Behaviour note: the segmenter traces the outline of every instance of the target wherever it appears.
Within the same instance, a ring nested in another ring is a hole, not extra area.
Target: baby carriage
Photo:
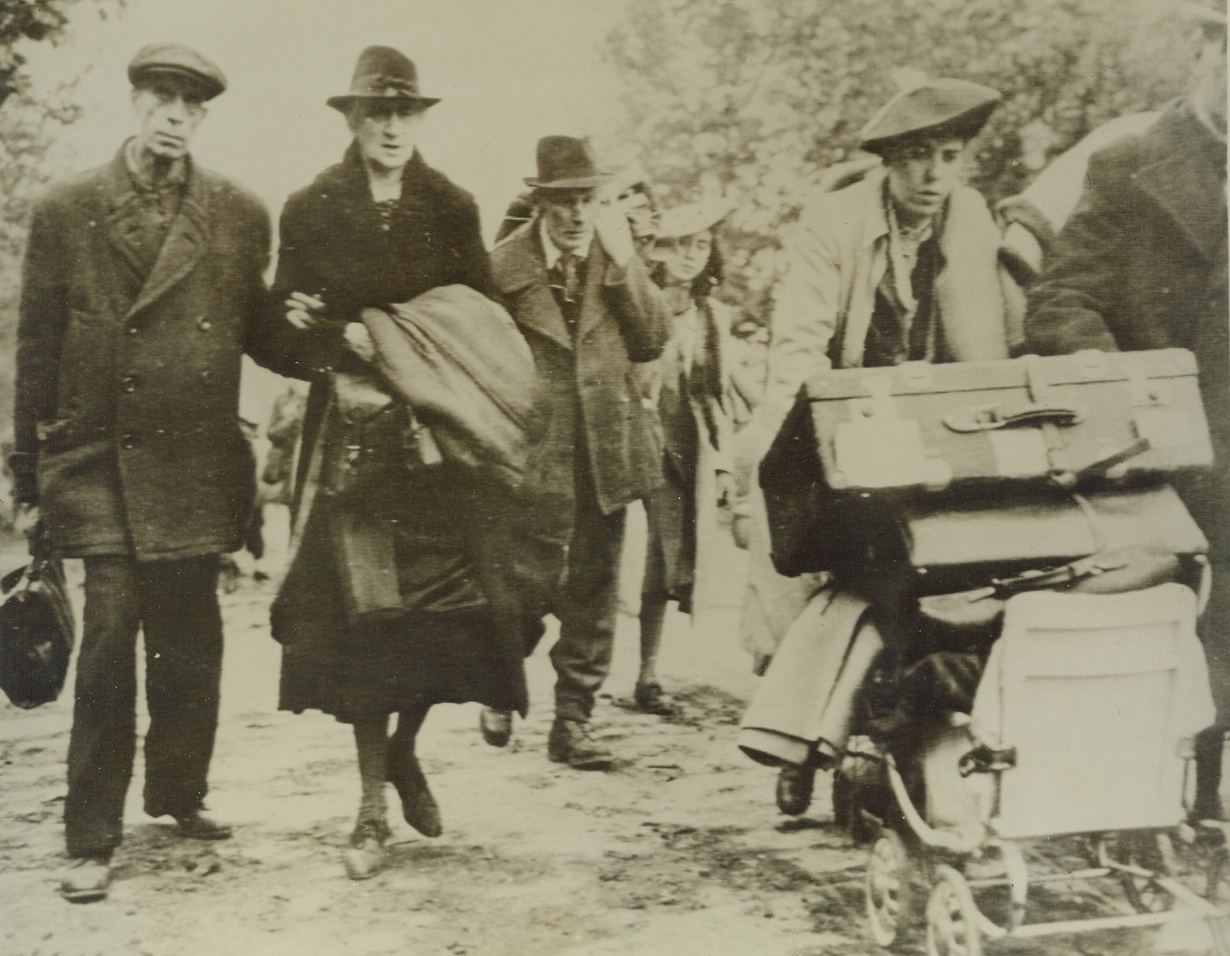
[[[938,715],[911,767],[899,767],[892,754],[854,738],[846,759],[864,763],[864,792],[880,787],[878,833],[870,849],[865,883],[866,909],[874,939],[890,947],[920,908],[919,883],[930,884],[925,911],[927,953],[977,955],[984,939],[1023,938],[1096,929],[1153,925],[1180,919],[1206,919],[1217,934],[1224,914],[1173,877],[1175,837],[1185,844],[1206,841],[1207,886],[1215,886],[1224,856],[1219,828],[1198,835],[1188,824],[1185,803],[1193,736],[1213,719],[1203,652],[1195,635],[1197,597],[1186,585],[1168,583],[1142,590],[1108,595],[1040,591],[1016,595],[1006,602],[1002,634],[991,650],[970,714]],[[1038,922],[1027,920],[1030,884],[1101,878],[1118,878],[1135,913]],[[1080,834],[1089,859],[1084,866],[1032,874],[1023,848],[1042,839]],[[978,903],[988,893],[997,910],[993,918]],[[1220,952],[1230,952],[1217,935]]]
[[[1212,888],[1225,853],[1220,828],[1192,829],[1184,806],[1193,736],[1214,721],[1206,668],[1195,630],[1203,537],[1166,481],[1171,474],[1209,466],[1211,455],[1190,354],[1170,350],[1119,356],[1091,353],[1046,359],[830,372],[808,383],[760,470],[776,565],[785,574],[825,570],[863,602],[884,648],[865,675],[851,719],[828,743],[845,744],[838,815],[874,829],[866,881],[867,911],[876,941],[890,946],[919,902],[918,882],[930,884],[926,906],[928,953],[979,954],[983,938],[1023,937],[1196,918],[1216,922],[1221,912],[1172,877],[1173,837],[1202,847]],[[1137,913],[1027,922],[1028,885],[1097,877],[1116,876]],[[919,634],[943,640],[977,635],[977,652],[931,655],[915,646]],[[1065,836],[1041,874],[1027,866],[1023,844]],[[839,668],[848,669],[868,628],[860,625]],[[966,614],[987,597],[994,597],[995,615]],[[1076,844],[1089,859],[1074,869],[1065,862]],[[956,680],[940,665],[949,660],[964,667]],[[815,749],[811,732],[794,735]],[[902,698],[913,705],[892,717]]]

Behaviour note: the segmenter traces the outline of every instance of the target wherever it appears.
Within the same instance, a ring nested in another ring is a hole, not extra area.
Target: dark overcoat
[[[574,494],[574,463],[583,454],[603,513],[612,513],[663,484],[663,446],[653,400],[635,366],[658,358],[669,335],[669,317],[643,263],[635,255],[626,268],[614,266],[595,237],[589,251],[583,302],[574,340],[551,290],[536,219],[515,231],[491,253],[492,270],[510,313],[530,344],[545,391],[544,434],[530,455],[523,487],[543,500],[571,501]]]
[[[144,279],[127,236],[136,227],[134,191],[122,149],[112,162],[51,190],[35,208],[26,253],[18,330],[14,462],[19,497],[38,501],[54,547],[65,556],[131,553],[139,560],[180,559],[237,549],[254,499],[254,461],[237,419],[241,356],[246,349],[261,361],[265,336],[263,271],[269,259],[270,222],[262,203],[240,187],[190,163],[184,195],[155,264]]]
[[[301,332],[283,324],[276,340],[277,371],[310,381],[296,496],[298,538],[291,566],[272,608],[273,636],[283,644],[280,707],[291,710],[319,709],[348,721],[424,703],[479,701],[495,708],[525,710],[527,704],[520,642],[507,574],[511,548],[500,490],[452,468],[431,469],[354,503],[301,492],[312,485],[309,471],[318,442],[327,441],[328,369],[345,370],[358,360],[344,346],[341,329],[366,309],[407,302],[435,287],[459,284],[495,296],[475,201],[416,154],[405,168],[401,196],[384,219],[373,199],[360,155],[353,143],[342,160],[288,199],[281,218],[278,265],[270,297],[270,311],[282,317],[287,296],[295,290],[323,298],[331,322],[320,332]],[[347,611],[348,597],[366,574],[372,580],[391,574],[405,603],[401,614],[356,621]]]
[[[1178,347],[1192,350],[1197,358],[1202,394],[1214,441],[1216,464],[1213,476],[1185,489],[1187,500],[1218,556],[1230,562],[1230,329],[1227,292],[1227,210],[1225,184],[1226,148],[1196,119],[1186,102],[1175,102],[1146,133],[1120,141],[1091,157],[1086,195],[1061,234],[1039,282],[1031,289],[1026,331],[1029,350],[1042,354],[1063,354],[1081,349],[1132,350]]]
[[[1042,354],[1067,353],[1082,349],[1135,350],[1175,347],[1189,348],[1197,357],[1201,390],[1213,440],[1215,461],[1213,473],[1176,482],[1191,512],[1210,540],[1210,555],[1215,566],[1213,598],[1201,624],[1222,725],[1230,721],[1230,327],[1227,288],[1227,208],[1225,186],[1226,145],[1201,124],[1185,101],[1172,102],[1152,128],[1095,153],[1089,164],[1087,192],[1061,234],[1038,283],[1031,289],[1026,329],[1029,350]]]

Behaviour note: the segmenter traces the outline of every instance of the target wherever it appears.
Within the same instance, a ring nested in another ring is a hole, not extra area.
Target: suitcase
[[[1019,491],[993,500],[971,501],[942,496],[903,502],[892,508],[879,508],[875,515],[848,530],[841,566],[832,569],[851,587],[873,600],[894,604],[925,596],[977,590],[1014,576],[1056,568],[1086,556],[1134,548],[1195,560],[1207,552],[1208,542],[1171,485],[1164,484],[1093,492],[1086,495],[1057,488],[1031,492]]]
[[[871,498],[891,503],[941,492],[963,492],[982,497],[1013,487],[1093,487],[1134,482],[1211,466],[1213,456],[1192,354],[1180,348],[1128,353],[1080,352],[1072,355],[950,364],[909,363],[887,368],[834,370],[809,379],[760,466],[776,565],[785,574],[823,569],[833,558],[833,535],[842,515]]]

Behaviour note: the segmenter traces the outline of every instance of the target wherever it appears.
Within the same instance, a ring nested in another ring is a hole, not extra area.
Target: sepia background
[[[1185,86],[1185,43],[1171,3],[1160,0],[0,0],[0,339],[0,436],[10,428],[14,326],[25,230],[32,202],[49,181],[108,161],[133,128],[125,64],[144,43],[185,41],[216,61],[230,80],[192,145],[198,161],[253,188],[276,218],[286,197],[339,159],[349,139],[342,117],[323,102],[348,88],[356,56],[369,43],[395,46],[416,61],[424,94],[443,98],[422,129],[424,158],[478,198],[487,239],[534,166],[535,141],[546,133],[588,134],[610,165],[641,164],[667,205],[718,192],[730,200],[728,281],[717,293],[740,311],[739,332],[753,340],[763,324],[781,242],[825,169],[850,157],[861,125],[894,91],[904,69],[977,80],[1003,91],[1004,101],[979,141],[969,177],[993,202],[1020,192],[1051,159],[1109,118],[1159,107]],[[72,700],[23,713],[0,702],[0,955],[409,954],[523,956],[857,956],[879,952],[862,927],[862,852],[833,827],[826,793],[803,819],[783,819],[773,804],[774,775],[737,752],[733,732],[754,678],[736,637],[742,553],[726,553],[728,606],[698,629],[677,613],[669,621],[661,672],[680,709],[673,720],[636,714],[628,700],[636,666],[637,545],[631,548],[614,672],[599,706],[604,738],[622,757],[613,774],[575,774],[546,762],[551,668],[541,651],[527,662],[535,708],[507,751],[487,749],[477,737],[475,708],[436,708],[424,733],[423,763],[444,811],[446,835],[429,844],[400,827],[389,871],[364,886],[346,882],[338,862],[358,786],[347,729],[322,716],[276,713],[277,652],[266,622],[285,522],[269,526],[273,581],[236,580],[224,600],[228,641],[222,717],[210,809],[238,826],[236,838],[219,848],[186,847],[140,813],[140,785],[133,785],[112,900],[95,908],[69,907],[54,893],[62,854],[63,759]],[[1204,952],[1205,939],[1171,931],[1097,934],[1079,939],[1080,953],[1124,956]],[[1061,892],[1041,897],[1051,918],[1089,916],[1104,900]],[[280,382],[253,369],[243,414],[259,424]],[[1064,937],[1004,949],[1019,956],[1064,956],[1079,945]],[[10,534],[3,569],[21,558]]]

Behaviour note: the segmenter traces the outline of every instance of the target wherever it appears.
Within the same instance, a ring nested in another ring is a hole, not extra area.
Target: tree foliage
[[[862,125],[896,90],[891,73],[901,67],[981,82],[1000,90],[1005,98],[978,143],[971,181],[993,201],[1021,190],[1044,161],[1111,117],[1157,106],[1183,89],[1185,73],[1181,29],[1170,21],[1148,18],[1143,0],[971,0],[631,0],[625,21],[607,38],[606,53],[624,79],[629,126],[622,138],[643,145],[642,163],[672,201],[685,200],[701,176],[713,177],[739,205],[726,224],[731,263],[726,292],[755,316],[763,312],[764,294],[779,269],[778,245],[822,171],[852,154]]]
[[[17,304],[20,288],[20,266],[31,207],[35,197],[58,172],[47,162],[48,152],[59,130],[80,116],[74,92],[77,77],[66,77],[50,91],[33,91],[27,69],[27,54],[32,44],[57,42],[67,35],[70,17],[88,8],[103,18],[123,7],[123,0],[0,0],[0,138],[5,154],[0,166],[0,354],[6,357],[0,364],[0,433],[7,430],[11,405],[12,373]]]

